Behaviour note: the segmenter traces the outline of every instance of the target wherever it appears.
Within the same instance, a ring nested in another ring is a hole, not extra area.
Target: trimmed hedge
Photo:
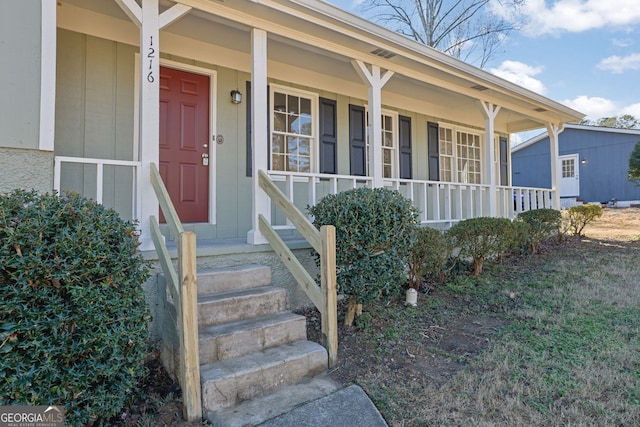
[[[410,201],[398,192],[380,188],[359,188],[323,197],[315,206],[307,208],[314,219],[314,224],[318,229],[323,225],[334,225],[336,229],[336,256],[338,291],[344,294],[352,304],[364,304],[399,293],[403,289],[406,279],[406,261],[412,242],[412,227],[417,223],[417,214]]]
[[[119,412],[145,372],[143,361],[147,345],[149,313],[141,285],[148,277],[148,268],[137,249],[139,245],[134,223],[122,221],[115,212],[77,195],[43,195],[18,190],[0,197],[0,311],[0,405],[44,405],[57,404],[66,406],[66,421],[70,426],[90,425],[98,419],[107,419]]]
[[[460,248],[459,256],[463,259],[472,257],[474,266],[474,275],[477,276],[481,274],[485,260],[500,259],[505,252],[513,245],[511,222],[509,219],[488,217],[480,217],[478,218],[468,219],[457,223],[449,229],[447,233],[452,239],[454,245]]]
[[[545,209],[537,209],[524,212],[518,214],[518,220],[528,224],[529,226],[529,236],[531,251],[534,255],[537,251],[539,246],[544,240],[553,235],[557,235],[560,231],[562,220],[562,216],[561,212],[557,210],[543,208]]]
[[[600,205],[594,204],[575,205],[569,209],[567,217],[568,219],[568,231],[572,234],[579,237],[584,237],[584,231],[585,226],[602,216],[602,209]]]
[[[418,291],[423,277],[432,277],[440,283],[445,281],[450,271],[446,267],[451,257],[452,248],[450,243],[445,234],[439,230],[429,227],[424,227],[416,226],[414,230],[414,241],[411,247],[408,260],[409,285]]]

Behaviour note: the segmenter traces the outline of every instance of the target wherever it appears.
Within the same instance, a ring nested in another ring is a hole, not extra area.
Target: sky
[[[591,120],[628,114],[640,119],[640,0],[525,0],[524,10],[528,24],[522,31],[510,33],[504,41],[497,57],[485,67],[487,71],[581,112]],[[354,14],[362,15],[362,0],[324,0]],[[533,135],[525,134],[515,139],[526,138]]]

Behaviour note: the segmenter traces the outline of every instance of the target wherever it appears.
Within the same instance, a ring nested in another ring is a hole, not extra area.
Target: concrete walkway
[[[387,424],[364,391],[358,385],[351,385],[322,398],[298,407],[287,413],[258,425],[262,427],[298,427],[302,426],[309,427],[387,427]]]
[[[301,383],[285,387],[268,395],[242,403],[234,407],[208,414],[208,419],[216,427],[376,427],[387,427],[387,424],[364,391],[358,385],[351,385],[345,388],[326,375],[321,375]]]

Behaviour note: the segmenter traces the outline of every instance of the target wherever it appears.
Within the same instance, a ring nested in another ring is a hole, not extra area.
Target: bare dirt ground
[[[345,385],[356,383],[366,386],[369,382],[444,385],[476,356],[490,345],[493,334],[507,322],[501,315],[505,308],[490,301],[483,305],[470,307],[469,300],[464,293],[459,295],[444,286],[424,283],[418,301],[429,306],[424,309],[407,309],[401,300],[365,308],[365,315],[353,328],[342,325],[345,308],[339,306],[339,364],[329,372],[331,376]],[[149,357],[150,376],[141,382],[141,392],[121,415],[111,420],[106,425],[125,426],[164,426],[181,427],[203,425],[207,423],[187,423],[181,419],[181,405],[179,391],[158,363],[157,357]],[[585,229],[588,239],[640,240],[640,208],[604,209],[603,216]],[[297,311],[306,316],[309,339],[320,343],[320,315],[314,308]],[[553,251],[554,241],[541,251]],[[375,402],[384,415],[384,402]],[[511,263],[515,266],[519,261],[512,258]],[[508,301],[508,296],[500,301]]]

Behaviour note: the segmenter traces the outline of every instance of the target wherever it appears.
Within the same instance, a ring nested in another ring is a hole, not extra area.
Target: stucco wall
[[[41,193],[52,192],[53,188],[53,153],[47,151],[4,148],[0,148],[0,193],[8,192],[17,188],[29,190],[33,189]]]

